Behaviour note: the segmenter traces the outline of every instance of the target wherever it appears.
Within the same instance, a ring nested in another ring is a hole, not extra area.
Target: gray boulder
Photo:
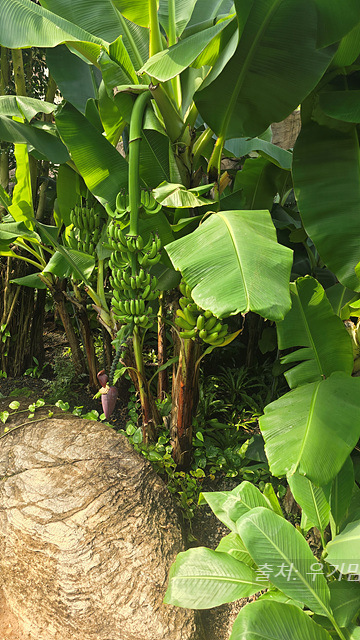
[[[166,487],[146,461],[134,451],[125,438],[100,423],[63,415],[48,418],[42,409],[36,416],[43,419],[6,434],[0,441],[0,581],[10,613],[15,616],[24,635],[37,640],[199,640],[203,637],[194,612],[162,604],[169,568],[184,544],[178,515]],[[18,414],[7,424],[10,428],[24,421],[24,414]],[[0,400],[0,411],[7,407],[8,401]]]

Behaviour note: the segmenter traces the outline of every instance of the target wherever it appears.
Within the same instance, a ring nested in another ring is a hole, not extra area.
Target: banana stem
[[[224,136],[219,136],[215,144],[214,149],[209,161],[207,169],[208,174],[211,182],[218,181],[220,176],[221,170],[221,161],[222,153],[225,141]]]
[[[140,188],[139,165],[142,124],[145,108],[150,96],[150,92],[146,91],[138,96],[134,105],[131,117],[129,143],[129,194],[130,220],[129,235],[138,235],[138,215],[140,203]]]
[[[346,640],[346,638],[343,634],[340,628],[333,617],[331,615],[329,618],[335,629],[338,635],[341,640]]]
[[[150,30],[149,53],[149,57],[150,57],[163,50],[160,29],[158,18],[157,5],[157,0],[149,0],[149,22]]]
[[[139,393],[142,413],[143,433],[143,441],[145,442],[150,441],[155,439],[155,427],[154,418],[158,417],[154,413],[154,407],[151,407],[148,385],[146,378],[142,349],[142,342],[137,327],[135,327],[133,334],[133,347],[136,366],[136,372],[138,380]]]
[[[196,166],[204,149],[212,138],[213,132],[210,128],[206,128],[199,137],[194,144],[193,149],[193,165]]]
[[[163,86],[159,84],[151,84],[149,87],[153,97],[163,119],[166,131],[172,143],[176,142],[182,134],[185,126],[183,121],[180,116],[179,113],[174,104],[170,99]]]
[[[169,29],[168,36],[168,46],[170,47],[176,44],[177,39],[176,34],[176,21],[175,4],[175,0],[168,0]],[[179,110],[181,107],[182,98],[181,91],[181,87],[180,78],[178,74],[171,81],[173,91],[176,104]]]

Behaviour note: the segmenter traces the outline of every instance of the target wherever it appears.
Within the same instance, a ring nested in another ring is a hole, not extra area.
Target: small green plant
[[[266,486],[263,494],[249,482],[243,482],[231,492],[213,492],[201,494],[200,501],[209,505],[217,517],[230,529],[230,533],[223,538],[215,551],[204,547],[194,548],[179,554],[171,569],[165,603],[193,609],[206,609],[259,593],[258,599],[242,608],[234,624],[230,640],[242,640],[256,638],[284,640],[295,637],[316,640],[359,638],[360,586],[358,543],[360,521],[353,521],[355,514],[350,508],[342,520],[341,532],[325,545],[320,559],[313,554],[302,532],[285,519],[274,492]],[[323,504],[315,499],[318,513],[324,513]],[[331,515],[329,510],[323,521],[325,525]]]
[[[55,356],[52,366],[54,374],[54,378],[50,384],[50,391],[48,396],[49,402],[55,403],[60,399],[65,402],[76,397],[72,388],[73,383],[76,378],[75,369],[71,357],[70,349],[66,349],[63,353]]]
[[[38,359],[34,356],[33,357],[34,366],[28,368],[24,373],[25,376],[27,376],[40,379],[44,370],[46,366],[46,364],[42,366],[39,363]]]

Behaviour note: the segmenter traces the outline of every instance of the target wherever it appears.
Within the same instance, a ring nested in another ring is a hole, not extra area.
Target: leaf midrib
[[[245,278],[243,267],[241,262],[240,255],[234,235],[233,231],[225,216],[220,213],[216,214],[222,219],[226,226],[231,239],[237,260],[244,288],[246,299],[246,311],[250,309],[250,297]]]
[[[315,408],[317,396],[319,391],[320,382],[316,383],[316,388],[312,396],[308,417],[304,435],[300,451],[297,459],[295,465],[294,471],[298,470],[300,463],[307,441],[310,429]]]
[[[314,354],[315,360],[317,364],[320,375],[324,375],[323,372],[317,350],[315,346],[315,342],[313,338],[309,323],[307,321],[306,315],[299,295],[298,288],[296,288],[300,311],[301,316],[305,329],[307,335],[310,343],[310,346]]]
[[[326,617],[331,617],[331,613],[327,607],[319,597],[316,592],[316,591],[311,589],[311,587],[307,581],[306,581],[298,569],[297,574],[303,584],[308,590],[313,595],[320,605],[324,612],[326,612]],[[266,538],[272,547],[274,547],[281,557],[288,562],[290,560],[274,542],[265,532],[265,531],[258,526],[257,523],[251,520],[251,524]],[[296,564],[290,561],[290,567],[291,563],[296,569]]]

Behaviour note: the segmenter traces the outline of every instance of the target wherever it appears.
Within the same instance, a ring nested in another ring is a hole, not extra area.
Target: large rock
[[[7,606],[18,621],[24,636],[40,640],[196,640],[202,638],[193,612],[162,604],[169,568],[177,553],[183,549],[182,531],[171,497],[163,483],[144,459],[135,453],[125,438],[104,425],[64,415],[47,418],[42,414],[45,420],[23,426],[0,439],[0,585],[3,589]],[[24,421],[24,414],[19,414],[8,426]],[[7,407],[7,401],[0,400],[0,411]]]

